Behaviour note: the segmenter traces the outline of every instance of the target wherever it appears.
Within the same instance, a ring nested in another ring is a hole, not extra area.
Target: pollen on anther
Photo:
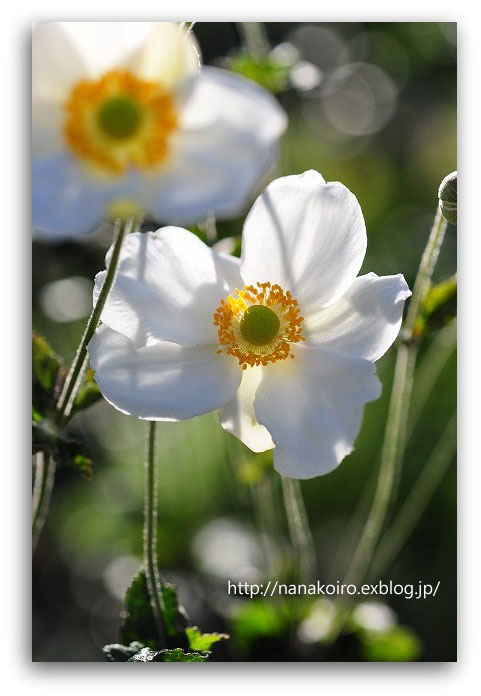
[[[290,291],[284,292],[278,284],[273,285],[269,282],[256,282],[257,288],[253,286],[244,286],[243,290],[235,289],[235,295],[221,300],[219,306],[214,314],[214,324],[218,329],[218,336],[219,342],[224,348],[216,352],[225,352],[229,355],[236,357],[243,370],[253,366],[265,366],[287,358],[295,359],[291,346],[305,340],[302,334],[302,319],[297,301],[292,296]],[[279,328],[274,338],[269,337],[268,343],[260,345],[249,343],[241,329],[241,322],[247,309],[254,305],[262,305],[267,307],[276,314],[279,320]]]

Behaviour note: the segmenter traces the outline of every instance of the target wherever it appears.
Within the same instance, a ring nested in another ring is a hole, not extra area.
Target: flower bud
[[[454,171],[446,176],[441,183],[438,192],[438,196],[440,203],[441,211],[445,219],[452,224],[457,225],[457,171]]]

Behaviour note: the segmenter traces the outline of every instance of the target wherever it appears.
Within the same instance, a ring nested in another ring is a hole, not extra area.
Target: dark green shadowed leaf
[[[202,655],[198,653],[189,653],[185,652],[180,648],[169,650],[154,651],[148,648],[144,648],[138,653],[127,661],[148,662],[204,662],[208,659],[208,655]]]
[[[159,647],[158,636],[150,601],[145,573],[142,569],[134,578],[126,593],[124,601],[125,607],[120,633],[120,638],[123,643],[130,643],[134,641],[139,641],[151,648],[155,649]],[[187,639],[185,633],[187,622],[185,611],[179,605],[175,586],[165,583],[161,586],[165,611],[164,620],[169,645],[175,647],[187,647]]]
[[[56,461],[59,466],[67,466],[73,469],[86,479],[91,480],[93,475],[93,466],[92,461],[88,455],[84,453],[85,444],[73,439],[59,438],[56,449],[53,454]]]
[[[53,409],[65,371],[62,364],[62,360],[52,349],[44,338],[35,333],[32,333],[32,381],[33,417],[34,421],[39,422]]]
[[[113,662],[125,662],[127,661],[141,651],[144,646],[138,642],[133,642],[128,646],[117,644],[111,644],[103,646],[103,652],[105,655],[107,660]]]
[[[186,627],[186,632],[190,649],[201,652],[205,652],[209,651],[212,645],[217,642],[224,639],[228,639],[229,635],[221,633],[207,633],[203,634],[197,627]]]

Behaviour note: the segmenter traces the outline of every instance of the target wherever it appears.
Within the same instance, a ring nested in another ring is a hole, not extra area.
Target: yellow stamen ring
[[[228,296],[226,300],[222,300],[214,315],[214,325],[218,327],[218,339],[223,347],[216,352],[220,353],[224,352],[237,358],[241,367],[246,370],[248,366],[267,365],[294,356],[291,350],[291,345],[305,340],[302,334],[302,326],[303,318],[300,314],[298,304],[289,291],[284,292],[278,284],[264,283],[257,283],[257,288],[251,285],[235,291],[235,296]]]
[[[74,86],[65,105],[66,117],[64,125],[64,136],[69,149],[98,173],[121,175],[132,165],[142,169],[153,169],[164,161],[168,154],[170,136],[177,127],[178,120],[172,95],[155,82],[138,79],[128,71],[111,70],[96,81],[82,80]]]

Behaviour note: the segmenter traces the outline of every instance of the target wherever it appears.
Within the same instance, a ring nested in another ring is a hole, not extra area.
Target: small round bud
[[[446,176],[441,183],[438,192],[438,196],[440,203],[441,211],[445,219],[452,224],[457,225],[457,171],[455,171]]]

